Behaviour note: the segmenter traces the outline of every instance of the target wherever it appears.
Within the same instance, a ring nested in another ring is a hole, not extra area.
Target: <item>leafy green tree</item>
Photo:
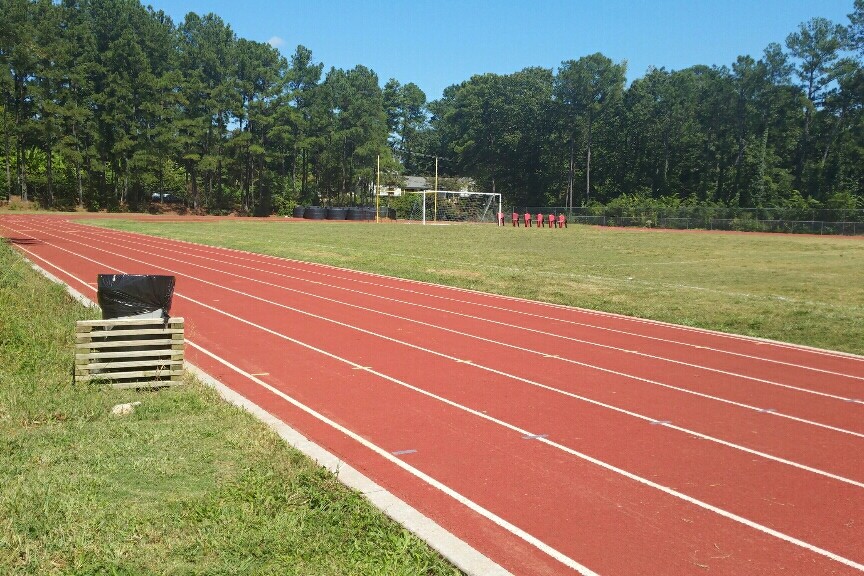
[[[399,158],[405,170],[409,173],[417,173],[419,166],[424,163],[418,153],[423,153],[418,148],[418,134],[426,128],[428,120],[426,106],[426,95],[416,84],[412,83],[401,85],[396,79],[390,79],[385,85],[383,94],[390,134],[389,140],[395,156]]]
[[[800,188],[803,184],[805,166],[810,152],[812,124],[814,115],[823,105],[829,86],[836,78],[838,71],[836,65],[846,38],[846,29],[824,18],[814,18],[800,25],[798,31],[787,36],[786,45],[797,64],[795,72],[806,95],[806,104],[803,130],[799,147],[795,178],[796,186]]]
[[[239,108],[233,112],[239,125],[230,143],[237,153],[236,168],[238,172],[236,176],[241,192],[241,201],[245,211],[268,212],[272,203],[272,188],[265,176],[269,132],[272,128],[273,114],[271,104],[282,91],[287,63],[274,48],[266,44],[239,39],[236,46],[236,84],[239,95]]]
[[[858,50],[860,55],[864,55],[864,0],[855,0],[853,13],[849,14],[850,23],[848,33],[848,37],[852,50]]]
[[[290,157],[291,172],[290,187],[295,199],[301,202],[310,200],[307,190],[310,179],[310,153],[315,137],[312,131],[313,104],[322,75],[323,64],[313,62],[312,52],[307,48],[299,44],[290,59],[290,64],[286,73],[287,90],[277,108],[277,117],[274,137],[283,150],[284,157]]]
[[[189,12],[179,30],[179,59],[182,76],[179,117],[177,123],[178,142],[181,150],[179,161],[188,174],[190,199],[194,208],[203,205],[212,210],[225,209],[233,202],[225,187],[225,146],[232,109],[237,109],[233,61],[236,42],[235,33],[215,13],[202,16]],[[199,187],[202,180],[205,186],[203,196]]]
[[[603,120],[605,115],[616,106],[622,96],[625,82],[626,63],[616,64],[599,52],[575,61],[571,60],[562,63],[556,76],[554,93],[557,101],[562,105],[565,121],[565,130],[568,135],[569,158],[568,171],[567,205],[573,205],[576,142],[580,134],[585,147],[585,202],[590,201],[592,148],[594,142],[595,122]]]
[[[438,134],[443,155],[452,158],[453,170],[463,176],[471,176],[483,189],[501,193],[508,203],[523,205],[540,205],[556,194],[557,185],[554,171],[555,143],[548,138],[554,129],[554,116],[550,113],[553,81],[551,70],[541,68],[529,68],[509,75],[485,74],[446,89],[443,98],[430,107],[433,113],[432,124]]]
[[[0,59],[8,76],[4,82],[5,94],[5,110],[11,115],[12,126],[6,130],[7,146],[7,173],[9,172],[10,152],[8,148],[14,146],[15,181],[9,193],[16,192],[25,200],[29,200],[28,177],[26,166],[33,121],[33,103],[30,97],[31,87],[38,68],[38,53],[36,43],[36,8],[29,0],[0,0],[0,11],[3,15],[0,31]]]
[[[386,160],[391,156],[387,145],[388,127],[383,95],[376,73],[367,68],[359,65],[348,71],[331,68],[316,95],[316,108],[313,121],[313,129],[316,133],[317,160],[318,164],[317,176],[320,192],[329,203],[337,199],[355,203],[370,199],[375,181],[377,160],[380,155]]]

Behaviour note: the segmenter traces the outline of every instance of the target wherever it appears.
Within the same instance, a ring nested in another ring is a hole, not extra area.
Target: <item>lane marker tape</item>
[[[550,435],[548,434],[530,434],[526,435],[523,435],[522,438],[527,440],[540,439],[546,438]]]
[[[409,454],[415,453],[419,452],[415,449],[408,449],[404,450],[400,450],[391,452],[394,456]]]

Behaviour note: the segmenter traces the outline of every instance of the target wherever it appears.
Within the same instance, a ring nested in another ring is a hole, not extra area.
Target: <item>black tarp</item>
[[[164,320],[168,320],[175,282],[175,276],[116,274],[98,274],[98,302],[102,310],[103,319],[109,319],[134,316],[160,311]]]

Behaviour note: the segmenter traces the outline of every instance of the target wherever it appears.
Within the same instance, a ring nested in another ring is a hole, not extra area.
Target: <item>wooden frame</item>
[[[184,318],[170,318],[166,323],[161,319],[120,318],[108,320],[88,320],[76,322],[76,334],[74,380],[77,384],[95,381],[108,381],[116,388],[147,388],[180,385],[183,372],[184,354]]]

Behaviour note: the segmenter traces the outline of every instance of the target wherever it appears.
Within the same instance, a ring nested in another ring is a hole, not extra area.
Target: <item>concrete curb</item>
[[[323,448],[310,440],[259,406],[191,363],[186,362],[185,368],[203,383],[215,389],[224,400],[245,410],[274,430],[285,442],[334,474],[343,484],[361,493],[377,508],[428,544],[468,576],[512,576],[512,574],[420,512]],[[98,307],[97,304],[49,272],[22,255],[23,259],[36,271],[48,279],[65,287],[72,298],[87,307]]]

